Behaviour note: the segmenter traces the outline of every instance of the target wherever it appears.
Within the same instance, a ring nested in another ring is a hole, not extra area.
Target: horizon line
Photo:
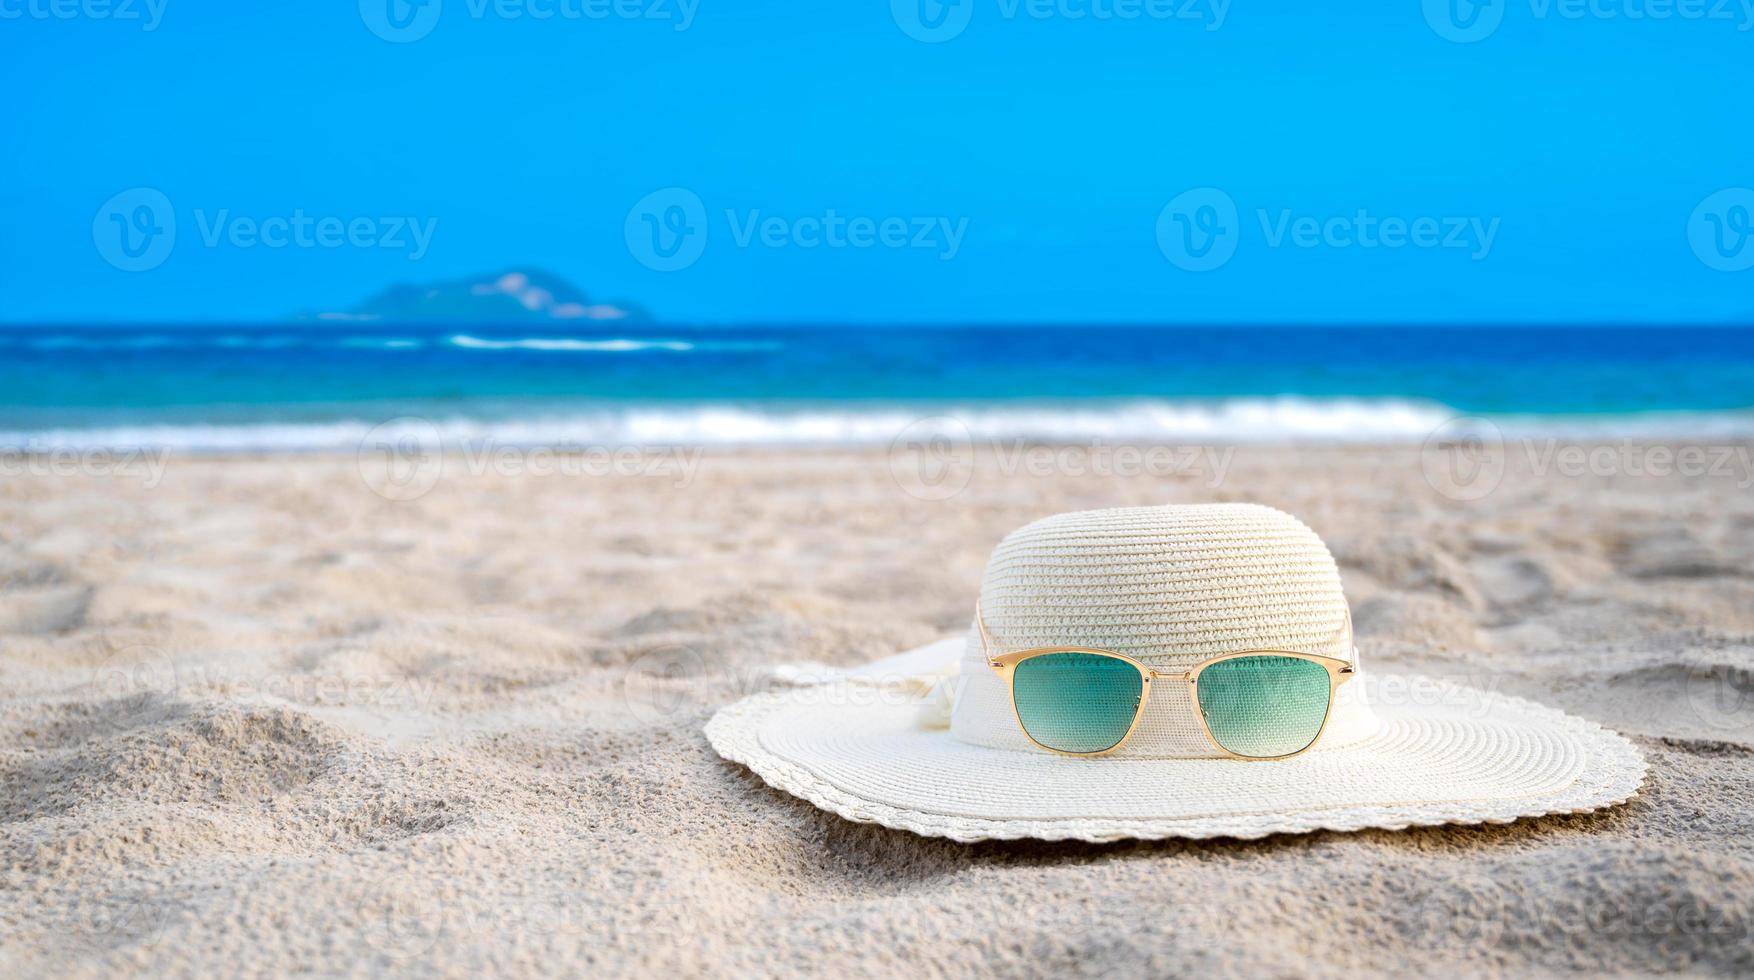
[[[759,320],[702,321],[550,319],[499,321],[353,320],[323,320],[312,318],[232,320],[212,319],[170,320],[114,320],[88,319],[0,320],[0,331],[40,328],[262,329],[314,327],[327,330],[395,328],[420,330],[517,329],[557,327],[614,330],[624,327],[644,329],[827,329],[872,330],[1065,329],[1420,329],[1443,330],[1589,329],[1604,330],[1655,329],[1754,329],[1754,320],[1538,320],[1514,321],[1420,320],[1233,320],[1177,321],[1123,320],[959,321]]]

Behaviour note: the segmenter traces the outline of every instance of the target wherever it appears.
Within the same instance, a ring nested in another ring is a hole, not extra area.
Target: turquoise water
[[[1666,418],[1741,430],[1754,416],[1754,331],[1737,329],[1455,328],[873,328],[582,326],[446,329],[323,324],[262,327],[0,327],[0,432],[10,443],[155,442],[194,448],[312,448],[347,444],[361,427],[399,416],[416,416],[471,431],[537,441],[616,439],[742,442],[860,442],[895,433],[895,422],[938,410],[1018,434],[1317,438],[1417,436],[1454,413],[1639,427]]]

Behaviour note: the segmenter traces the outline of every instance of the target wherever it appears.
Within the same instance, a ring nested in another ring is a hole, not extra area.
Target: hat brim
[[[1638,792],[1647,767],[1642,755],[1626,738],[1585,720],[1532,702],[1426,678],[1400,678],[1406,689],[1436,693],[1407,704],[1372,704],[1381,727],[1370,737],[1331,749],[1316,748],[1290,760],[1068,758],[1044,752],[988,748],[958,741],[950,732],[920,727],[918,707],[895,697],[875,697],[855,683],[837,683],[753,695],[720,710],[705,727],[708,739],[721,757],[748,767],[769,784],[846,819],[960,841],[999,839],[1087,840],[1233,837],[1248,839],[1279,833],[1507,822],[1526,817],[1588,811],[1624,802]]]

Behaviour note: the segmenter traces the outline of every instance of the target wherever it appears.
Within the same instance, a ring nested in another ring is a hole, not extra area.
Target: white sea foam
[[[366,439],[439,437],[446,446],[482,445],[579,447],[684,445],[798,447],[889,446],[904,437],[939,436],[983,442],[1018,439],[1051,443],[1159,444],[1292,443],[1419,443],[1459,414],[1438,404],[1394,399],[1320,399],[1287,397],[1173,401],[1142,400],[1080,403],[876,404],[792,407],[719,404],[626,406],[574,410],[565,414],[488,419],[444,413],[317,422],[143,425],[0,432],[0,451],[159,448],[195,453],[353,451]],[[1596,416],[1501,416],[1489,420],[1505,438],[1754,438],[1754,412],[1726,412]]]
[[[143,350],[178,347],[179,343],[174,337],[159,335],[126,335],[115,337],[81,336],[76,335],[52,335],[26,340],[26,346],[36,350],[50,351],[61,350],[97,351],[106,350]]]
[[[550,352],[627,352],[652,351],[685,352],[698,350],[711,351],[758,351],[778,349],[782,345],[771,341],[687,341],[674,339],[539,337],[516,339],[483,338],[465,334],[456,334],[447,339],[452,346],[465,349],[490,351],[519,350]]]
[[[380,350],[399,350],[420,349],[426,347],[426,341],[415,338],[391,337],[367,337],[346,337],[340,341],[339,346],[351,349]]]
[[[408,350],[428,347],[429,339],[403,336],[237,333],[207,334],[186,333],[141,335],[86,333],[22,337],[0,335],[0,347],[18,344],[40,351],[124,351],[158,349],[284,350],[294,348],[341,348],[357,350]],[[558,353],[715,352],[760,352],[779,350],[785,345],[776,340],[694,339],[619,337],[546,337],[496,338],[461,333],[431,339],[431,343],[469,351],[529,351]]]
[[[455,347],[479,350],[521,350],[544,351],[615,352],[646,350],[688,351],[693,349],[693,343],[675,340],[640,340],[623,338],[592,340],[572,338],[485,339],[459,333],[449,338],[449,343]]]

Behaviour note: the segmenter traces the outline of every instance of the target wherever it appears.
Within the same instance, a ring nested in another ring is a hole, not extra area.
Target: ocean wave
[[[416,338],[394,337],[346,337],[340,341],[339,346],[350,349],[373,350],[402,350],[421,349],[426,346],[426,342]]]
[[[287,335],[270,335],[262,336],[240,335],[221,335],[215,342],[216,346],[232,349],[269,350],[288,349],[305,345],[304,338]]]
[[[219,334],[203,335],[181,333],[177,334],[52,334],[21,339],[20,343],[28,349],[47,352],[64,351],[91,352],[118,351],[193,351],[206,349],[239,350],[280,350],[308,346],[314,339],[285,334]]]
[[[1194,401],[1134,401],[1110,404],[853,405],[803,408],[717,404],[601,408],[565,414],[496,419],[436,415],[338,421],[196,425],[170,424],[0,432],[0,451],[155,448],[195,453],[354,451],[369,439],[411,439],[455,448],[480,445],[576,447],[622,446],[885,447],[904,439],[940,438],[987,443],[1000,440],[1095,444],[1359,443],[1416,444],[1442,430],[1453,433],[1457,412],[1439,404],[1393,399],[1285,398]],[[1506,438],[1754,438],[1754,413],[1726,412],[1604,416],[1505,416],[1471,421],[1471,429],[1494,428]]]
[[[655,340],[613,339],[591,340],[575,338],[533,338],[504,340],[480,338],[463,334],[450,336],[448,342],[453,346],[467,349],[486,350],[579,351],[609,351],[614,352],[648,350],[686,351],[694,349],[693,343],[673,340]]]
[[[90,351],[113,350],[145,350],[185,346],[175,338],[159,335],[130,335],[115,337],[98,337],[82,335],[49,335],[28,340],[24,345],[31,349],[44,351],[67,350]]]
[[[425,349],[429,339],[409,336],[371,335],[326,336],[319,334],[255,334],[247,333],[118,335],[59,333],[32,337],[16,337],[0,334],[0,348],[20,344],[29,349],[45,352],[68,351],[85,352],[171,350],[273,351],[300,348],[337,348],[361,351],[396,351]],[[554,353],[703,352],[758,352],[782,350],[784,344],[770,340],[554,337],[498,338],[459,333],[444,337],[433,337],[430,342],[465,351],[525,351]]]
[[[683,352],[696,351],[775,351],[784,345],[771,341],[727,341],[620,338],[577,338],[571,337],[504,339],[478,337],[466,334],[456,334],[448,338],[448,343],[455,347],[474,350],[518,350],[552,352],[622,352],[655,351]]]

